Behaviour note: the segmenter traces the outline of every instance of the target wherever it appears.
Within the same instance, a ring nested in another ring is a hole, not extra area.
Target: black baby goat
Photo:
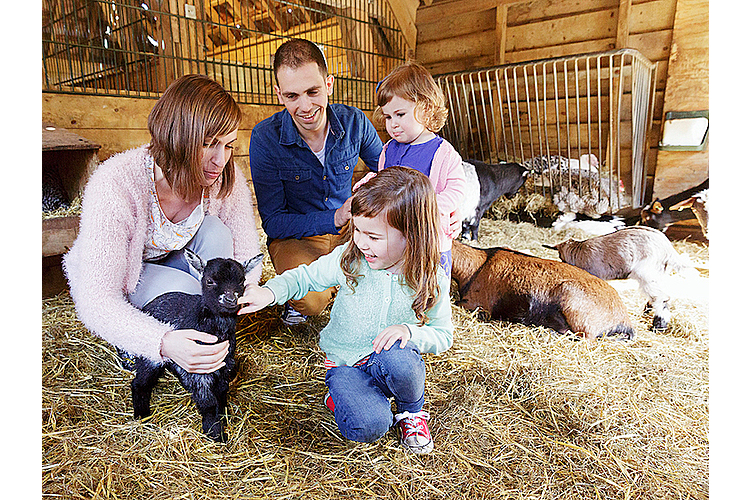
[[[244,294],[245,275],[259,264],[264,257],[260,254],[242,264],[232,259],[215,258],[207,262],[189,249],[185,249],[185,256],[191,266],[201,274],[202,295],[193,295],[181,292],[170,292],[160,295],[144,306],[143,311],[160,320],[170,324],[176,329],[192,329],[214,335],[218,338],[218,342],[229,341],[229,347],[224,366],[211,373],[205,374],[189,373],[171,360],[157,364],[142,357],[135,356],[135,377],[131,383],[134,412],[136,419],[151,415],[150,400],[153,389],[166,368],[176,376],[182,385],[191,395],[202,417],[203,432],[215,441],[226,441],[223,422],[229,384],[236,372],[234,356],[236,344],[235,334],[239,297]]]

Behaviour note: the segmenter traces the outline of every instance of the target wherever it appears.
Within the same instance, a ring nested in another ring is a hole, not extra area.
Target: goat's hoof
[[[211,433],[207,434],[207,436],[215,442],[220,443],[225,443],[228,441],[228,437],[227,433],[222,431],[223,432],[217,433],[219,434]]]
[[[149,408],[145,410],[134,410],[134,418],[137,419],[143,419],[148,417],[151,416],[151,412]]]
[[[657,333],[663,333],[668,327],[668,320],[659,316],[655,316],[653,321],[651,330]]]

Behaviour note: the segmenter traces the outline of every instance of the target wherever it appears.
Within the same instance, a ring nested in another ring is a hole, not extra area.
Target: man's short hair
[[[295,69],[312,62],[317,64],[321,73],[324,78],[328,76],[327,63],[325,58],[320,48],[314,43],[308,40],[302,39],[290,39],[279,46],[275,53],[273,65],[274,75],[277,77],[279,69],[283,66],[286,66]]]

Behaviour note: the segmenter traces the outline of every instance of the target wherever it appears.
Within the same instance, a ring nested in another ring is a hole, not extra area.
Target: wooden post
[[[506,41],[507,28],[508,8],[508,4],[503,4],[496,7],[496,25],[495,32],[496,36],[495,45],[495,65],[501,65],[505,63]]]
[[[628,47],[629,37],[629,20],[632,3],[632,0],[620,0],[619,6],[617,26],[617,34],[615,48],[619,49]]]

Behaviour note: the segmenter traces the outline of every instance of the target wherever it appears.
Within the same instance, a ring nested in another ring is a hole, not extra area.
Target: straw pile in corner
[[[394,430],[374,445],[343,441],[330,412],[324,407],[323,356],[317,345],[317,334],[327,321],[325,315],[293,330],[282,326],[274,307],[243,319],[238,334],[239,375],[229,388],[228,444],[215,444],[201,435],[200,418],[188,395],[170,374],[160,382],[152,399],[153,416],[143,422],[133,420],[128,373],[120,368],[115,350],[83,328],[66,293],[43,302],[42,479],[44,497],[136,499],[336,498],[575,499],[646,499],[661,498],[700,499],[708,497],[708,346],[707,303],[675,299],[673,325],[663,334],[648,332],[649,318],[640,317],[645,300],[630,288],[623,293],[637,333],[635,342],[601,341],[592,346],[557,336],[543,329],[477,319],[477,315],[454,306],[455,344],[446,354],[425,356],[428,372],[425,400],[436,450],[428,456],[409,455],[400,449]],[[501,245],[552,259],[557,257],[539,243],[554,243],[568,236],[532,226],[484,219],[480,231],[480,246]],[[707,246],[682,242],[680,251],[696,260],[707,259]],[[274,274],[267,261],[263,279]]]

